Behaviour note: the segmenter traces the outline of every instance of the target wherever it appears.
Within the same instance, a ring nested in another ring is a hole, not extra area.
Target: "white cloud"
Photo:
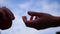
[[[25,3],[17,5],[22,9],[26,9],[30,8],[31,4],[30,2],[27,2]]]
[[[50,4],[46,1],[48,0],[43,1],[45,0],[41,1],[37,1],[33,4],[34,6],[30,9],[35,11],[42,12],[49,13],[53,15],[60,16],[60,9],[59,11],[60,7],[60,4],[56,3],[58,2],[54,2]]]
[[[1,0],[0,3],[0,7],[6,6],[10,5],[10,1],[6,0]]]

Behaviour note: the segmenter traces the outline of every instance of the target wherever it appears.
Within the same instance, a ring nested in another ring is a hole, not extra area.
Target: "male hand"
[[[0,29],[4,30],[10,28],[12,25],[12,20],[16,19],[15,18],[13,14],[8,8],[4,7],[0,8]]]
[[[49,14],[45,13],[33,12],[29,11],[28,13],[31,17],[30,16],[30,20],[27,20],[26,16],[22,16],[22,18],[27,27],[29,27],[37,29],[37,30],[44,29],[51,27],[53,27],[60,26],[60,22],[58,23],[57,24],[58,17],[53,16]],[[35,19],[33,19],[34,17],[35,15]]]

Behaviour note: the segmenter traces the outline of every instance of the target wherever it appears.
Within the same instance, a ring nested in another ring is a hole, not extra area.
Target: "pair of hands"
[[[30,20],[27,20],[26,16],[22,16],[22,18],[27,27],[31,27],[37,29],[37,30],[44,29],[51,27],[53,27],[60,26],[60,23],[56,23],[59,21],[59,18],[46,13],[42,13],[34,12],[29,11],[28,13],[31,17],[30,16]],[[13,14],[8,8],[4,7],[3,7],[1,8],[0,9],[0,29],[4,30],[10,28],[12,24],[12,22],[15,18]],[[33,19],[35,15],[35,19],[33,21]]]

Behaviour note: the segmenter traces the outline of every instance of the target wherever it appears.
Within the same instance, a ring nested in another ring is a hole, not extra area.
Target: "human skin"
[[[22,18],[27,27],[36,28],[34,29],[40,30],[52,27],[55,27],[60,26],[60,17],[54,16],[47,13],[43,13],[39,12],[41,13],[37,12],[28,11],[28,15],[32,16],[30,17],[30,21],[29,19],[28,21],[26,16],[22,16]],[[33,19],[35,15],[35,19],[33,21]]]
[[[9,9],[5,7],[1,7],[0,10],[0,29],[3,30],[9,29],[12,25],[12,22],[15,18],[13,14]]]
[[[60,30],[59,32],[56,32],[56,34],[60,34]]]

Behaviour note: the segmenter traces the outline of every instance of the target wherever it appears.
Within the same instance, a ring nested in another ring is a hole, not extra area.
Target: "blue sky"
[[[31,28],[25,26],[24,22],[23,22],[21,17],[25,15],[26,16],[29,18],[29,14],[28,16],[27,12],[30,11],[42,12],[51,14],[55,16],[60,16],[60,0],[0,0],[0,6],[3,7],[1,6],[6,6],[8,8],[13,12],[15,16],[15,20],[14,20],[11,28],[6,30],[1,31],[2,34],[55,34],[55,32],[60,31],[60,27],[53,27],[55,28],[51,27],[53,28],[49,28],[42,30],[38,30]]]

